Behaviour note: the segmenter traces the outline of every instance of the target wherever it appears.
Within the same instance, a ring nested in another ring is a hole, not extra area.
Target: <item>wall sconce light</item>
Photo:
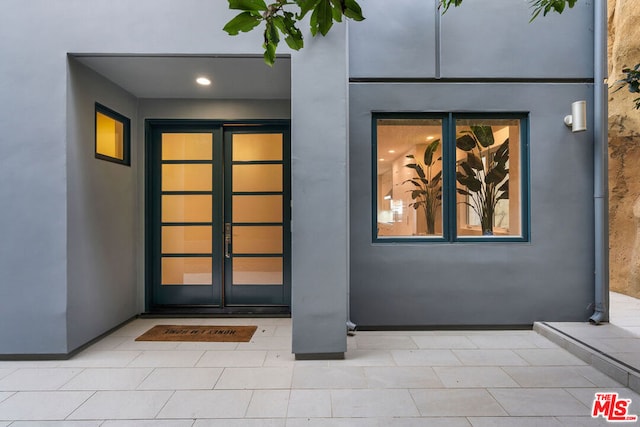
[[[572,132],[576,132],[585,131],[587,128],[587,122],[586,118],[587,114],[586,107],[586,101],[582,100],[571,103],[571,115],[567,115],[564,119],[564,123],[568,126],[572,128]]]

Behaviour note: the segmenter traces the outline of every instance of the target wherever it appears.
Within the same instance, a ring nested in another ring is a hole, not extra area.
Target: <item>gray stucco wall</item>
[[[469,1],[439,17],[436,11],[437,1],[399,0],[404,9],[398,11],[383,0],[363,0],[368,21],[350,26],[350,144],[351,319],[362,326],[520,325],[540,320],[586,320],[592,311],[588,307],[593,301],[594,278],[593,133],[572,134],[562,121],[573,101],[587,99],[590,123],[593,119],[593,2],[583,0],[560,16],[552,14],[529,23],[530,11],[528,1],[501,0]],[[527,112],[530,118],[530,243],[372,243],[372,141],[372,112]],[[375,30],[375,52],[370,45]],[[399,25],[403,25],[403,34],[396,32]],[[408,35],[420,34],[414,42]]]
[[[593,77],[593,2],[588,0],[580,1],[561,15],[551,13],[530,23],[531,11],[528,0],[498,0],[466,1],[458,8],[452,7],[442,16],[437,9],[438,0],[394,0],[392,6],[388,0],[361,0],[366,21],[350,25],[349,37],[350,59],[350,77],[355,78],[576,78]]]
[[[95,314],[80,306],[94,307],[108,285],[105,281],[96,288],[84,288],[86,279],[97,275],[100,265],[79,268],[75,261],[70,259],[88,238],[76,235],[70,227],[80,207],[91,199],[70,197],[68,192],[83,184],[68,179],[86,170],[67,166],[67,153],[76,154],[73,147],[67,150],[68,53],[147,54],[219,54],[252,55],[261,54],[262,36],[258,31],[232,38],[220,30],[234,14],[220,1],[198,0],[151,0],[103,2],[28,0],[5,0],[0,18],[0,49],[3,53],[0,69],[0,98],[4,103],[0,120],[4,155],[0,160],[0,272],[0,325],[0,354],[36,354],[65,353],[99,331],[113,326],[131,310],[130,304],[138,305],[144,284],[138,279],[135,300],[121,309],[113,306],[129,289],[124,289],[103,310],[102,320],[87,328],[68,326],[69,322],[83,322]],[[313,193],[316,202],[325,207],[347,199],[346,174],[346,66],[345,27],[337,26],[332,37],[318,43],[318,47],[292,57],[292,103],[296,111],[292,116],[294,203],[303,206]],[[307,231],[328,223],[324,210],[294,209],[293,252],[308,272],[294,266],[294,348],[303,353],[344,351],[346,347],[344,324],[346,318],[347,252],[347,208],[342,206],[331,220],[332,232],[316,231],[320,244],[309,241]],[[335,162],[330,170],[323,170],[319,181],[308,178],[297,180],[327,162]],[[330,307],[323,316],[329,319],[317,326],[318,307]],[[343,150],[338,154],[319,149],[326,142]],[[319,126],[318,115],[329,112],[323,126]],[[140,210],[142,189],[137,188],[137,206]],[[68,297],[68,292],[79,290],[88,293]],[[322,268],[318,264],[318,253],[323,254]],[[138,230],[136,244],[141,245],[141,234]],[[330,189],[340,189],[336,198]]]
[[[68,339],[67,350],[71,351],[137,314],[137,279],[136,244],[140,236],[136,227],[138,195],[136,181],[136,173],[139,163],[136,153],[139,142],[137,130],[132,125],[131,134],[131,167],[95,158],[95,132],[94,103],[97,102],[129,118],[133,124],[137,122],[137,100],[131,95],[76,61],[69,58],[67,161],[67,217],[68,237],[67,246],[68,288],[67,327]]]
[[[470,84],[352,84],[350,92],[351,308],[352,320],[362,326],[513,325],[530,324],[538,320],[574,321],[585,320],[591,314],[586,308],[593,300],[593,149],[591,132],[573,134],[562,122],[574,99],[592,100],[592,84]],[[493,112],[530,111],[530,216],[531,237],[528,243],[372,243],[371,180],[371,111],[472,111]]]

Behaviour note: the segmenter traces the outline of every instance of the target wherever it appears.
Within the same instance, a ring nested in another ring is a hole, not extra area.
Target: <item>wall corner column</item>
[[[348,86],[347,39],[345,23],[335,25],[326,37],[306,35],[305,48],[292,56],[291,98],[292,164],[292,349],[298,359],[343,357],[346,347],[347,296],[349,275],[348,263]]]

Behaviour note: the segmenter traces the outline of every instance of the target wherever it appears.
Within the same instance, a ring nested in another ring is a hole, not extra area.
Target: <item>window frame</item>
[[[529,112],[426,112],[422,113],[416,112],[407,113],[397,112],[372,112],[371,169],[371,204],[372,220],[371,224],[372,242],[376,244],[421,243],[528,242],[530,241],[530,177],[529,173],[530,117]],[[442,121],[442,167],[443,175],[442,206],[442,235],[432,236],[400,236],[378,237],[378,139],[377,124],[380,119],[425,120],[433,119]],[[505,235],[473,236],[458,235],[457,183],[456,178],[456,120],[497,120],[495,119],[519,120],[520,144],[519,156],[520,168],[520,234],[511,236]]]
[[[94,148],[95,158],[98,159],[127,166],[130,166],[130,135],[131,131],[130,120],[129,118],[95,101],[94,116]],[[104,154],[98,152],[98,113],[108,117],[122,124],[123,130],[122,152],[123,154],[122,159]]]

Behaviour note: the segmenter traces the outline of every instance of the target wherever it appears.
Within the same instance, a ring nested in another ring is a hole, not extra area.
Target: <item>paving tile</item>
[[[288,390],[255,390],[250,401],[245,417],[250,418],[285,418],[287,415],[287,407],[288,407],[290,391]]]
[[[433,417],[444,417],[451,416],[455,417],[474,416],[506,416],[507,414],[500,405],[486,389],[425,389],[421,390],[409,390],[422,416]],[[510,391],[513,389],[505,389],[504,390]]]
[[[4,378],[5,377],[10,374],[16,370],[16,368],[0,368],[0,379]]]
[[[395,362],[399,366],[458,366],[463,364],[450,349],[434,349],[432,350],[394,350],[390,352]]]
[[[537,348],[536,344],[530,339],[528,335],[516,334],[505,334],[503,335],[487,334],[481,335],[470,335],[469,338],[478,348],[487,349],[514,349]]]
[[[133,390],[153,371],[149,368],[88,368],[81,372],[61,387],[62,390]]]
[[[396,335],[379,336],[375,335],[362,335],[356,335],[357,350],[374,350],[397,349],[417,349],[418,347],[412,338],[408,336]]]
[[[592,366],[588,365],[586,366],[582,366],[574,367],[573,369],[592,383],[598,387],[606,387],[610,388],[623,387],[622,384],[616,381],[607,375],[606,375]]]
[[[292,340],[290,336],[284,337],[254,337],[250,342],[246,343],[239,343],[236,350],[286,350],[291,351],[291,342]]]
[[[345,353],[345,360],[335,360],[329,361],[329,366],[392,366],[395,364],[390,352],[385,350],[350,350]]]
[[[122,351],[152,351],[173,350],[177,350],[180,344],[179,342],[163,341],[137,341],[129,339],[125,341],[116,347],[115,350]]]
[[[285,419],[200,419],[195,421],[192,427],[285,427],[286,421]]]
[[[418,416],[419,412],[408,390],[331,390],[332,413],[334,417],[389,417]]]
[[[587,365],[583,361],[562,348],[550,348],[548,349],[522,349],[514,350],[521,358],[527,361],[530,365],[539,366],[566,366]]]
[[[293,368],[281,367],[265,367],[261,368],[225,368],[223,372],[215,386],[215,389],[233,389],[237,390],[248,389],[290,389],[292,381]]]
[[[595,419],[590,416],[584,416],[580,417],[555,417],[563,426],[572,427],[599,427],[609,426],[616,425],[609,422],[602,418],[597,418]]]
[[[456,349],[474,349],[479,347],[471,341],[467,336],[457,335],[439,335],[435,336],[416,336],[412,338],[420,349],[443,349],[447,350]]]
[[[284,367],[307,366],[328,367],[331,360],[296,360],[294,354],[287,350],[275,350],[273,351],[268,351],[264,362],[263,366],[268,367]]]
[[[105,368],[110,367],[116,368],[119,367],[125,367],[142,353],[139,351],[124,351],[86,350],[68,360],[60,362],[60,366],[65,367],[101,367]]]
[[[93,392],[59,391],[38,391],[32,392],[28,391],[26,392],[19,392],[6,399],[0,403],[0,420],[63,420],[91,396]]]
[[[204,353],[203,351],[195,351],[183,350],[181,351],[144,351],[127,366],[130,367],[194,367]]]
[[[432,368],[428,367],[364,367],[368,388],[377,389],[381,388],[387,389],[425,388],[443,388],[442,383]]]
[[[68,417],[73,420],[82,419],[147,419],[154,418],[163,406],[171,396],[172,392],[166,391],[98,391]]]
[[[243,418],[245,414],[252,396],[253,391],[247,390],[208,390],[206,391],[176,391],[156,417],[165,419],[174,418],[182,419],[187,418]]]
[[[290,418],[310,418],[331,417],[331,395],[329,390],[291,390],[287,415]]]
[[[529,364],[521,357],[512,350],[502,349],[470,349],[466,350],[462,349],[452,350],[456,357],[466,366],[525,366]]]
[[[520,386],[525,387],[592,387],[595,385],[576,370],[571,367],[503,367],[504,371],[510,375]]]
[[[152,420],[109,420],[100,425],[100,427],[191,427],[194,423],[193,419],[183,420],[164,420],[154,419]]]
[[[196,366],[201,367],[258,367],[263,366],[267,352],[263,350],[258,351],[206,351],[197,363]]]
[[[299,367],[295,366],[293,373],[292,389],[340,389],[367,388],[367,383],[363,367],[309,367],[305,366]]]
[[[556,388],[540,388],[536,389],[526,388],[521,389],[489,389],[491,394],[510,415],[515,416],[583,416],[590,413],[590,408],[588,408],[565,390]]]
[[[223,351],[221,350],[230,351],[235,350],[239,344],[236,342],[181,342],[177,344],[176,350],[192,350],[215,351]]]
[[[424,426],[433,427],[471,427],[471,425],[465,418],[459,417],[433,418],[434,417],[424,418],[416,418],[404,417],[400,418],[396,417],[397,418],[378,418],[378,427],[426,427]]]
[[[370,418],[291,418],[286,420],[286,427],[383,427]]]
[[[11,427],[99,427],[104,425],[102,420],[98,421],[72,421],[68,420],[60,421],[47,421],[41,420],[39,421],[17,421],[11,424],[10,423]],[[0,426],[4,427],[5,425],[4,423],[0,422]],[[6,426],[10,425],[7,422]]]
[[[511,427],[515,426],[520,427],[563,427],[563,424],[553,417],[472,417],[468,419],[473,427]]]
[[[155,368],[136,389],[142,390],[184,390],[213,389],[223,370],[222,368]]]
[[[640,415],[640,395],[627,388],[621,387],[619,386],[605,389],[599,388],[570,388],[564,389],[586,406],[592,408],[596,393],[602,393],[603,391],[610,392],[617,392],[620,398],[628,399],[632,400],[629,410],[631,413]]]
[[[0,380],[0,390],[5,391],[26,391],[49,390],[56,390],[63,386],[63,385],[82,371],[81,369],[61,368],[25,368],[23,369],[18,369]]]
[[[476,388],[499,387],[518,387],[518,384],[500,368],[494,367],[434,367],[433,369],[446,388]]]

